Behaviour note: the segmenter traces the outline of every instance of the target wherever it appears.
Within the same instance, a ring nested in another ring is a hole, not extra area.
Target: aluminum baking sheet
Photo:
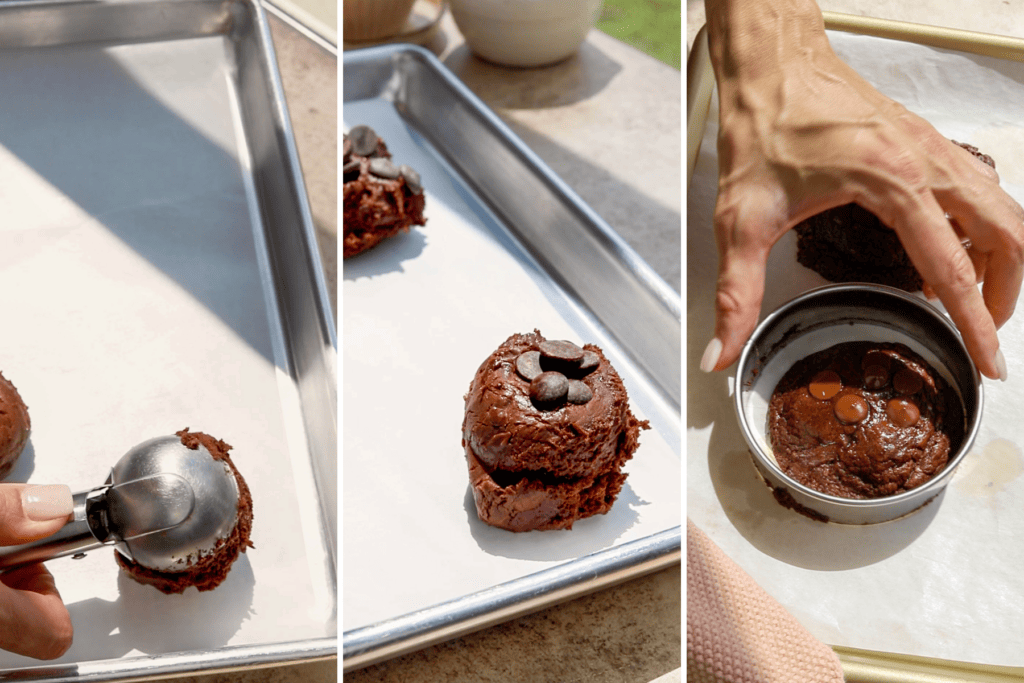
[[[352,668],[439,640],[680,560],[680,299],[491,112],[426,50],[401,45],[344,54],[344,125],[369,124],[384,138],[396,161],[416,168],[425,186],[427,224],[344,263],[344,574],[343,611],[345,668]],[[460,439],[464,394],[479,364],[510,334],[537,328],[547,336],[595,343],[607,353],[625,381],[635,413],[652,422],[627,470],[630,478],[610,513],[579,522],[569,531],[515,534],[486,526],[476,518]]]
[[[0,286],[6,292],[0,366],[31,408],[32,438],[10,479],[65,484],[82,491],[102,484],[115,460],[136,443],[186,427],[212,433],[233,445],[233,457],[251,489],[254,502],[253,544],[216,591],[168,596],[121,575],[108,548],[48,563],[75,625],[75,643],[65,656],[40,668],[39,662],[0,651],[0,671],[21,680],[105,679],[173,674],[326,657],[336,653],[336,342],[316,245],[265,16],[252,2],[71,2],[0,3]]]
[[[688,385],[688,516],[822,641],[836,646],[1011,667],[1024,665],[1018,627],[1024,620],[1023,546],[1015,541],[1024,531],[1024,516],[1018,503],[1024,494],[1024,435],[1017,412],[1024,395],[1024,317],[1019,312],[999,333],[1010,370],[1007,383],[986,381],[984,415],[976,443],[941,497],[915,514],[890,523],[862,527],[819,524],[779,506],[754,471],[731,403],[732,377],[691,372]],[[946,50],[905,41],[932,40],[927,26],[918,31],[904,27],[893,32],[906,40],[830,32],[829,38],[838,54],[881,91],[927,119],[948,137],[976,145],[994,157],[1004,190],[1024,203],[1024,122],[1024,49],[1016,48],[1017,61],[975,54],[993,47],[981,36],[954,35]],[[713,99],[688,196],[688,367],[695,369],[712,330],[716,254],[711,225],[717,182],[717,96]],[[795,262],[795,236],[789,232],[771,253],[762,315],[824,280]],[[1007,56],[1011,40],[992,41]],[[883,671],[893,659],[878,659]]]

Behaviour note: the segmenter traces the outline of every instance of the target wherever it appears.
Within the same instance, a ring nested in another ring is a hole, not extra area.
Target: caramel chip
[[[835,372],[831,370],[824,370],[815,375],[809,384],[808,389],[813,397],[823,400],[827,400],[832,398],[839,393],[842,388],[842,382],[840,376]]]
[[[912,426],[917,423],[920,418],[920,410],[917,405],[907,399],[899,398],[894,398],[889,401],[887,405],[887,414],[892,422],[901,428],[907,428]]]
[[[855,424],[862,421],[867,417],[869,410],[867,402],[861,397],[855,394],[845,394],[838,399],[835,404],[834,409],[835,414],[838,419],[845,424]]]

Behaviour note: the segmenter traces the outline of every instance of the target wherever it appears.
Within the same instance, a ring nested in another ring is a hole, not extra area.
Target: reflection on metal
[[[687,186],[689,186],[699,153],[707,121],[714,85],[714,78],[707,44],[707,26],[702,26],[697,34],[687,62],[687,164]]]

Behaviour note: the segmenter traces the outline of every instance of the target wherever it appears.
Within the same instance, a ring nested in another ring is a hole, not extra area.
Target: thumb
[[[15,545],[52,535],[64,526],[73,512],[73,499],[71,489],[65,485],[0,484],[0,545]]]
[[[716,323],[714,336],[706,349],[701,361],[701,370],[709,372],[726,368],[738,358],[744,345],[756,326],[764,293],[768,248],[752,246],[743,250],[735,246],[727,247],[721,255],[715,303]]]

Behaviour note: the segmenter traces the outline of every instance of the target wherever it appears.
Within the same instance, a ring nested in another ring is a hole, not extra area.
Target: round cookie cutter
[[[955,470],[971,448],[980,426],[983,403],[983,388],[980,374],[969,356],[957,329],[943,313],[922,299],[895,288],[871,284],[839,284],[813,289],[786,303],[762,320],[745,346],[739,360],[733,399],[739,423],[756,469],[780,503],[812,518],[844,524],[872,524],[893,520],[912,513],[934,499],[944,490]],[[919,488],[878,499],[848,499],[821,493],[789,478],[776,463],[767,433],[767,406],[773,390],[785,372],[798,360],[836,344],[853,341],[900,342],[915,351],[956,390],[964,411],[964,436],[943,470]]]

